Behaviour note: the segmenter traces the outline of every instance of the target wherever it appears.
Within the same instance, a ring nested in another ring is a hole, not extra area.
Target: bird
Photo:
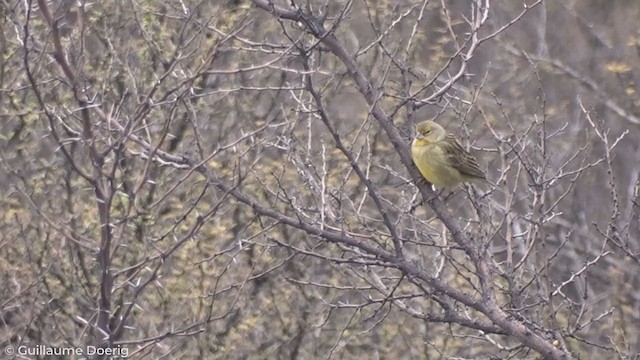
[[[411,146],[412,159],[422,175],[429,182],[438,187],[447,188],[452,188],[462,183],[477,180],[487,181],[485,173],[480,168],[475,158],[466,150],[460,144],[453,135],[448,132],[440,125],[430,120],[419,123],[416,127],[416,135]]]

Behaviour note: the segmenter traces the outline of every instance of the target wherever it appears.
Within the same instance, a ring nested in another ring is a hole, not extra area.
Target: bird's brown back
[[[463,148],[461,144],[457,141],[453,135],[448,133],[445,140],[443,143],[443,148],[449,160],[451,165],[461,173],[470,177],[479,179],[486,180],[486,176],[479,166],[476,159],[467,151]]]

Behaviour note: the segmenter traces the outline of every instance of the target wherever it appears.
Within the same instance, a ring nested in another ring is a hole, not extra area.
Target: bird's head
[[[424,143],[431,143],[438,142],[444,140],[446,136],[446,132],[443,127],[436,123],[432,121],[426,121],[418,124],[416,128],[416,141]]]

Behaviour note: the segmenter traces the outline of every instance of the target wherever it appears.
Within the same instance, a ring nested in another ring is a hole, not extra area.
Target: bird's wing
[[[463,174],[480,179],[487,179],[484,173],[480,168],[475,158],[460,145],[453,135],[447,134],[445,141],[443,141],[443,149],[452,166]]]

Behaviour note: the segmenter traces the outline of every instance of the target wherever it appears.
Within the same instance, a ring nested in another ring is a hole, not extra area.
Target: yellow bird
[[[417,134],[412,143],[411,149],[413,161],[427,181],[439,187],[451,188],[461,183],[474,180],[486,180],[486,176],[479,166],[475,158],[461,146],[452,134],[446,132],[442,126],[432,121],[425,121],[417,125],[416,130]]]

